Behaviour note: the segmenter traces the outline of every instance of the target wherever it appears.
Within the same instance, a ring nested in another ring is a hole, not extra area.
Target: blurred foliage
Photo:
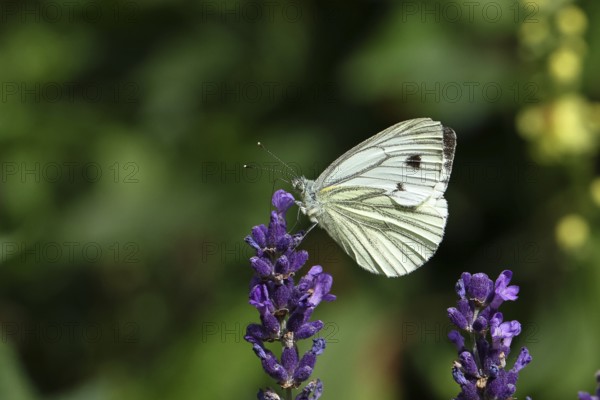
[[[311,263],[321,263],[334,277],[337,300],[318,311],[330,343],[315,372],[324,382],[326,399],[447,399],[459,392],[449,373],[455,354],[447,339],[446,308],[454,304],[453,286],[461,271],[485,272],[494,277],[504,268],[513,269],[522,293],[518,302],[505,306],[505,318],[520,320],[526,329],[515,345],[528,345],[535,360],[521,375],[518,397],[574,398],[578,390],[590,390],[590,378],[599,367],[600,235],[600,172],[598,163],[600,39],[600,3],[561,0],[441,1],[248,1],[48,1],[4,2],[0,5],[0,156],[2,163],[0,194],[0,399],[132,399],[253,398],[259,387],[270,385],[249,345],[242,340],[245,324],[258,318],[247,302],[250,252],[242,240],[252,226],[267,220],[271,192],[278,187],[292,189],[269,170],[282,168],[253,146],[258,139],[308,178],[314,178],[339,154],[385,127],[405,119],[428,116],[454,128],[459,133],[455,167],[447,195],[451,211],[446,236],[436,256],[421,270],[401,279],[383,279],[360,270],[321,230],[314,230],[303,245],[311,252]],[[254,163],[266,169],[243,170],[244,163]]]

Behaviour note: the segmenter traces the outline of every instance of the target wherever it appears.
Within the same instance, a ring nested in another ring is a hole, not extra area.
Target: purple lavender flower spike
[[[596,375],[597,387],[595,395],[592,395],[586,392],[584,392],[580,391],[578,394],[579,400],[600,400],[600,370],[596,372]]]
[[[324,273],[322,266],[314,266],[295,284],[295,275],[304,265],[308,259],[308,252],[296,249],[302,240],[304,233],[291,234],[287,232],[286,213],[295,202],[293,195],[279,189],[273,194],[272,202],[276,210],[270,213],[270,221],[268,226],[262,225],[255,226],[245,240],[257,253],[249,260],[254,273],[251,279],[249,302],[259,313],[261,324],[250,323],[246,330],[245,340],[252,344],[265,372],[274,379],[286,392],[286,397],[310,377],[314,369],[317,358],[325,349],[325,339],[314,339],[313,347],[300,358],[296,341],[311,338],[325,326],[321,320],[310,320],[315,309],[323,301],[333,301],[336,297],[330,293],[333,281],[331,275]],[[320,379],[308,383],[295,400],[316,400],[322,395],[322,386]],[[258,392],[258,399],[271,400],[279,400],[280,396],[270,388]],[[281,342],[282,350],[280,359],[264,346],[264,342]]]
[[[449,320],[461,330],[453,330],[448,335],[449,340],[456,345],[458,357],[452,369],[452,376],[461,389],[455,400],[510,400],[514,398],[519,372],[533,360],[527,349],[522,348],[511,370],[506,369],[506,359],[510,352],[510,348],[513,338],[521,333],[521,324],[517,321],[504,321],[504,316],[497,310],[504,300],[516,300],[519,289],[517,286],[509,286],[513,273],[507,270],[502,272],[494,283],[485,273],[470,274],[464,272],[454,288],[459,298],[456,306],[448,309]],[[465,338],[470,339],[470,344],[465,346]]]

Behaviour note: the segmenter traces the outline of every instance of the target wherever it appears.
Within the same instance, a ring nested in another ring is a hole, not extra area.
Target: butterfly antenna
[[[293,169],[286,163],[269,150],[260,142],[257,142],[258,147],[259,147],[265,151],[272,157],[278,161],[281,164],[289,171],[287,174],[288,176],[293,178],[297,178],[297,175]],[[280,172],[284,173],[284,170]]]
[[[279,173],[289,175],[287,171],[279,170],[272,168],[268,168],[251,164],[245,164],[244,163],[243,168],[248,169],[256,169],[264,171],[266,171],[274,174]],[[291,182],[285,179],[279,177],[274,180],[274,181],[279,180],[281,180],[287,183],[287,184],[291,184]]]

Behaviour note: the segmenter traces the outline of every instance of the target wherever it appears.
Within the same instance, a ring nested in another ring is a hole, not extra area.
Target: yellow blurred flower
[[[592,111],[591,105],[582,97],[576,93],[570,93],[561,96],[549,103],[524,108],[517,116],[516,125],[518,132],[526,139],[535,141],[540,155],[547,159],[553,159],[566,154],[578,154],[593,153],[596,148],[596,140],[595,129],[590,118]]]
[[[547,40],[551,38],[550,33],[550,28],[547,20],[540,18],[537,23],[526,23],[521,25],[519,29],[519,35],[522,42],[527,45],[531,47],[539,46],[540,45]]]
[[[582,68],[582,62],[581,57],[572,47],[561,47],[554,51],[550,56],[548,60],[548,64],[550,73],[553,78],[561,83],[569,83],[575,80],[580,76]]]
[[[530,11],[535,10],[536,24],[524,19],[519,30],[519,38],[523,46],[522,53],[524,59],[539,59],[546,58],[547,76],[551,81],[542,103],[522,108],[516,119],[516,127],[521,136],[534,142],[533,155],[541,162],[556,161],[570,154],[594,154],[597,150],[597,134],[600,129],[600,107],[587,100],[580,92],[580,86],[585,57],[589,50],[584,36],[589,24],[586,13],[570,1],[556,0],[520,0],[522,9]]]
[[[588,22],[587,17],[583,11],[577,6],[574,5],[570,5],[565,7],[557,13],[556,18],[557,26],[560,32],[566,35],[580,35],[584,33],[587,28]]]
[[[587,119],[587,109],[588,105],[585,99],[576,94],[568,94],[560,97],[553,102],[552,107],[550,133],[563,153],[582,153],[594,151],[593,144],[593,135],[589,127]]]
[[[532,139],[537,138],[542,135],[547,128],[547,125],[544,119],[544,110],[542,106],[531,106],[520,111],[517,116],[516,123],[518,132],[524,137],[531,140]]]
[[[579,215],[575,214],[570,214],[560,219],[556,227],[555,232],[556,240],[559,246],[566,250],[574,250],[583,246],[586,242],[589,236],[589,226],[586,220]]]

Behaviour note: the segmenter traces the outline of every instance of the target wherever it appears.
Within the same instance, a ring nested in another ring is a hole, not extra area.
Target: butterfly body
[[[423,265],[434,254],[442,239],[448,214],[446,201],[443,197],[450,176],[456,143],[456,136],[453,130],[427,118],[420,118],[399,123],[362,142],[337,159],[314,181],[303,177],[295,178],[291,184],[300,192],[302,200],[298,202],[300,209],[313,223],[318,224],[362,267],[374,273],[380,273],[390,277],[404,275]]]
[[[310,180],[302,176],[292,180],[292,186],[299,191],[302,197],[302,201],[298,201],[297,203],[303,213],[308,216],[312,223],[319,223],[319,217],[322,213],[322,208],[317,198],[317,194],[314,188],[315,182],[314,180]]]

